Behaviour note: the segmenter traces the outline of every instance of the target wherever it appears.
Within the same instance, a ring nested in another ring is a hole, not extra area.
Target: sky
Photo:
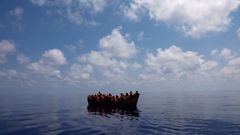
[[[0,7],[0,89],[37,88],[64,88],[73,87],[87,89],[105,88],[112,89],[127,89],[131,88],[142,89],[163,89],[184,87],[189,89],[200,87],[208,89],[226,87],[224,88],[239,89],[240,83],[240,0],[149,0],[29,0],[1,0]]]

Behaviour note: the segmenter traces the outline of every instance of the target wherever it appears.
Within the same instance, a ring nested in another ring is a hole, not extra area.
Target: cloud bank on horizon
[[[202,0],[197,1],[187,0],[175,0],[171,1],[163,0],[132,0],[127,2],[103,0],[31,0],[22,3],[15,1],[15,3],[1,2],[7,7],[2,9],[2,14],[0,17],[5,21],[0,21],[0,29],[2,30],[0,38],[0,73],[1,87],[17,86],[30,87],[36,87],[36,83],[57,84],[68,84],[78,86],[135,86],[147,84],[154,84],[154,86],[167,81],[171,82],[199,80],[213,82],[217,80],[232,81],[240,81],[240,71],[239,38],[240,20],[235,18],[239,16],[239,12],[240,0],[214,0],[210,1]],[[31,13],[35,14],[40,16],[32,16]]]

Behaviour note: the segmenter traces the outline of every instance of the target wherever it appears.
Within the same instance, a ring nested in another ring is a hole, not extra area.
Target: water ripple
[[[39,135],[37,134],[50,135],[80,134],[87,135],[91,134],[100,135],[108,134],[106,135],[118,134],[122,135],[133,134],[139,134],[141,135],[150,134],[210,134],[214,135],[229,134],[236,135],[240,133],[240,105],[237,98],[231,98],[238,94],[234,93],[229,93],[233,95],[224,95],[218,94],[211,96],[204,94],[194,94],[188,93],[182,97],[174,94],[164,94],[164,93],[152,95],[149,92],[150,96],[145,97],[144,102],[140,100],[137,110],[127,110],[99,108],[87,108],[86,102],[82,98],[85,96],[74,94],[57,96],[53,95],[49,96],[46,94],[40,95],[36,95],[37,98],[29,97],[27,99],[23,97],[18,97],[17,99],[9,97],[3,97],[7,100],[1,100],[0,105],[0,134],[8,134]],[[14,99],[12,101],[6,99]],[[185,98],[186,95],[189,98]]]

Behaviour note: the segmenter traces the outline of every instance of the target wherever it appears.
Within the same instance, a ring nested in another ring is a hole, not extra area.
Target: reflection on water
[[[88,106],[87,109],[89,113],[97,115],[102,115],[106,116],[107,115],[115,115],[117,114],[135,117],[139,117],[139,111],[137,107],[112,107],[96,106]]]
[[[138,108],[131,109],[121,108],[109,108],[87,107],[87,94],[83,95],[81,91],[69,92],[58,92],[60,91],[53,92],[47,91],[19,93],[18,94],[13,92],[3,93],[0,92],[0,134],[27,135],[39,135],[44,134],[48,135],[67,134],[81,134],[85,135],[94,134],[99,135],[108,134],[106,135],[122,134],[126,135],[131,134],[145,135],[146,134],[204,134],[220,135],[224,134],[239,135],[240,131],[240,91],[208,92],[183,92],[179,93],[175,92],[151,92],[141,93],[142,95],[139,101]]]

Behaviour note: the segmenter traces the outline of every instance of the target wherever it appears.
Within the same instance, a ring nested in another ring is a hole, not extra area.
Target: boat
[[[136,91],[136,93],[135,94],[123,95],[121,93],[121,96],[114,96],[102,94],[99,91],[99,94],[95,95],[89,95],[87,99],[88,101],[88,106],[93,107],[99,107],[97,106],[106,107],[112,107],[129,108],[136,108],[140,94]]]

